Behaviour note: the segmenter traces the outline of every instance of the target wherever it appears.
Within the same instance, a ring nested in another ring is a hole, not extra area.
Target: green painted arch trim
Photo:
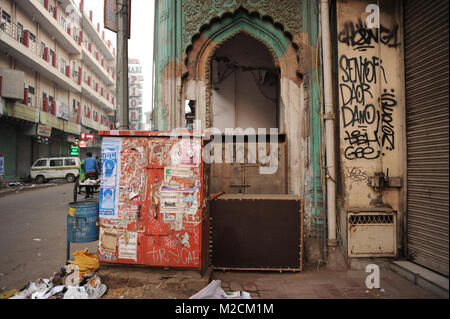
[[[291,44],[290,40],[285,36],[283,32],[275,27],[271,22],[262,20],[256,17],[247,15],[245,12],[241,12],[233,16],[222,18],[219,22],[213,23],[209,29],[201,33],[201,37],[206,37],[216,43],[220,43],[229,37],[234,35],[242,31],[251,34],[264,41],[274,50],[278,58],[282,57],[288,49]]]

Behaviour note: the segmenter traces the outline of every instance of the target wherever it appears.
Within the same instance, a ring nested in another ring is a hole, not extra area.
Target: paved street
[[[10,194],[0,198],[0,293],[14,288],[20,289],[30,281],[34,281],[40,278],[48,278],[62,266],[65,265],[66,251],[66,219],[68,208],[68,204],[72,201],[74,184],[63,183],[56,186],[37,190],[22,192],[18,194]],[[97,242],[84,244],[71,244],[71,252],[79,249],[88,248],[93,252],[97,252]]]

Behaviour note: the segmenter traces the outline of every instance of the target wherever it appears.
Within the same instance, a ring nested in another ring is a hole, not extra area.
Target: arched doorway
[[[273,57],[265,45],[246,33],[239,33],[229,40],[216,50],[211,63],[211,88],[212,126],[224,132],[226,128],[240,128],[244,129],[252,128],[256,131],[260,128],[270,129],[279,127],[279,71],[273,63]]]
[[[285,156],[278,161],[285,166],[285,175],[282,179],[272,175],[272,181],[280,181],[284,186],[281,191],[265,190],[245,190],[246,193],[262,194],[267,193],[299,195],[303,194],[306,159],[306,126],[308,114],[306,109],[298,47],[292,40],[292,36],[283,30],[281,25],[275,25],[270,18],[260,16],[254,12],[249,14],[246,10],[241,9],[232,14],[213,19],[208,25],[201,26],[201,32],[192,38],[192,43],[186,50],[181,68],[182,80],[182,102],[194,105],[195,114],[190,113],[184,104],[178,117],[184,119],[187,113],[197,121],[201,130],[221,125],[222,128],[227,126],[244,128],[252,126],[273,127],[277,128],[281,139],[285,144]],[[246,66],[264,66],[273,72],[264,72],[260,70],[231,72],[228,78],[219,83],[216,91],[213,84],[219,79],[214,71],[221,68],[225,73],[227,62],[222,59],[227,51],[234,52],[234,61]],[[262,89],[267,98],[261,92],[249,96],[241,92],[241,86],[237,87],[230,77],[248,77],[247,85],[256,91]],[[224,97],[235,97],[236,93],[221,93],[227,90],[231,91],[233,87],[238,89],[238,105],[220,99]],[[212,170],[212,179],[224,172]],[[271,119],[260,112],[261,108],[267,109]],[[214,182],[210,191],[223,190],[223,188],[214,188]],[[242,104],[251,104],[250,107],[240,108]],[[253,59],[260,59],[260,63],[254,63]],[[180,122],[180,126],[185,127],[185,123]],[[234,192],[240,192],[238,187]],[[231,112],[224,115],[224,111]],[[224,120],[225,124],[219,121]]]
[[[238,32],[222,43],[215,51],[210,63],[210,102],[212,127],[223,134],[223,142],[227,142],[227,136],[234,135],[234,142],[227,145],[223,144],[222,161],[213,163],[211,169],[211,180],[210,188],[212,193],[239,194],[283,194],[287,192],[285,157],[285,142],[284,135],[278,130],[280,126],[280,72],[276,65],[277,58],[270,51],[266,45],[246,32]],[[268,134],[272,130],[277,128],[276,144],[271,145],[267,136],[265,146],[258,144],[257,134],[262,130]],[[262,165],[273,165],[272,174],[261,174]],[[271,162],[261,162],[262,156],[271,156]],[[246,139],[235,136],[241,132],[245,135]],[[231,162],[227,156],[233,152]]]

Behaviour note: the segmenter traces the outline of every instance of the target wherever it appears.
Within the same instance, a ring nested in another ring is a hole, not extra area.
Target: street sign
[[[79,147],[75,145],[72,145],[70,151],[70,155],[73,156],[79,156]]]
[[[80,141],[78,146],[80,147],[78,148],[87,148],[88,146],[88,145],[87,141]]]
[[[95,139],[95,135],[93,134],[83,133],[82,132],[80,137],[82,142],[83,141],[94,141]]]
[[[117,7],[117,0],[105,0],[104,3],[104,24],[105,28],[113,32],[117,33],[118,31]],[[131,0],[128,0],[128,39],[130,39],[131,31]]]
[[[37,127],[37,135],[43,137],[50,138],[51,136],[52,131],[52,127],[40,124]]]

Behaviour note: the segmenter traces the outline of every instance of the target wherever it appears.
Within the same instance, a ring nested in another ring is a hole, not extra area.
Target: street
[[[68,205],[72,200],[74,184],[61,183],[57,186],[0,197],[0,293],[12,289],[21,289],[30,281],[34,281],[41,278],[49,278],[65,264],[66,252],[66,228]],[[71,244],[71,252],[81,249],[87,248],[96,254],[97,250],[97,242],[82,244]]]

